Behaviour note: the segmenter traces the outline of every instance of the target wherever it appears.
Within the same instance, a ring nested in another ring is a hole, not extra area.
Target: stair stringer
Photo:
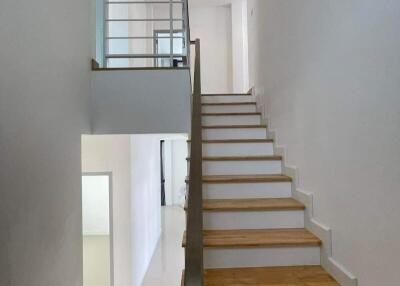
[[[267,137],[274,140],[273,147],[274,145],[274,154],[282,156],[282,170],[284,174],[292,178],[292,196],[306,206],[306,209],[304,213],[304,218],[305,228],[322,240],[321,253],[321,266],[329,273],[343,286],[357,286],[358,284],[357,278],[340,263],[333,258],[332,243],[332,230],[315,219],[313,212],[313,194],[299,188],[299,173],[298,168],[294,166],[290,166],[286,164],[286,146],[276,145],[277,139],[276,131],[268,129],[267,132]],[[256,93],[256,89],[252,87],[251,92],[253,96],[256,96],[257,107],[257,111],[261,112],[262,116],[262,124],[267,124],[269,121],[266,113],[266,109],[264,105],[259,102],[259,94]]]

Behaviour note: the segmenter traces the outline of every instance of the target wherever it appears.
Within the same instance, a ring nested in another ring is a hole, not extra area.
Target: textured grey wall
[[[0,211],[0,285],[15,286],[82,286],[81,191],[81,160],[80,155],[81,133],[89,131],[90,57],[90,1],[68,0],[49,0],[29,1],[1,0],[0,5]]]

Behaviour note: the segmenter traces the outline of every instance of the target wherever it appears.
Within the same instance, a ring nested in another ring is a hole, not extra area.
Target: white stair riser
[[[256,112],[256,105],[250,104],[252,105],[206,105],[202,107],[202,113],[229,113],[248,112]]]
[[[260,183],[218,184],[213,184],[203,183],[203,199],[235,199],[258,198],[285,198],[292,197],[291,188],[291,182],[280,182],[278,183]]]
[[[261,123],[261,120],[260,115],[239,115],[241,116],[233,115],[228,115],[226,116],[202,116],[202,121],[203,125],[256,125]]]
[[[285,266],[310,265],[320,265],[320,247],[293,247],[271,248],[259,248],[232,248],[228,249],[220,248],[206,248],[204,251],[204,264],[205,268],[224,268],[247,267],[262,267]]]
[[[203,161],[203,175],[243,175],[266,174],[282,174],[281,161]]]
[[[289,211],[232,211],[228,212],[212,211],[207,211],[203,212],[203,221],[204,229],[212,230],[213,229],[258,229],[281,228],[304,228],[304,211],[300,210],[293,211],[287,210]]]
[[[255,102],[255,97],[246,95],[242,96],[235,95],[233,96],[203,96],[201,97],[202,103],[221,103],[240,102]]]
[[[227,128],[219,128],[217,129],[203,129],[203,140],[208,140],[231,139],[266,139],[267,133],[265,128],[231,128],[233,129]]]
[[[266,155],[264,156],[273,155],[274,152],[272,143],[213,143],[208,143],[203,145],[203,155],[206,156],[259,156]]]

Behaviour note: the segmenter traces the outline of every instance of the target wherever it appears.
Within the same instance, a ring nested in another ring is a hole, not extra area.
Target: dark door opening
[[[164,145],[165,141],[161,139],[160,144],[160,163],[161,181],[161,206],[166,206],[165,189],[165,170],[164,161],[165,163],[164,154]]]

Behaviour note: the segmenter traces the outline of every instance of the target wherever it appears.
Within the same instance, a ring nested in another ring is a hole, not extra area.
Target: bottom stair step
[[[293,267],[271,267],[249,268],[238,268],[216,269],[211,269],[205,270],[204,277],[204,286],[235,286],[240,285],[263,286],[334,286],[341,286],[320,266],[295,266]]]

